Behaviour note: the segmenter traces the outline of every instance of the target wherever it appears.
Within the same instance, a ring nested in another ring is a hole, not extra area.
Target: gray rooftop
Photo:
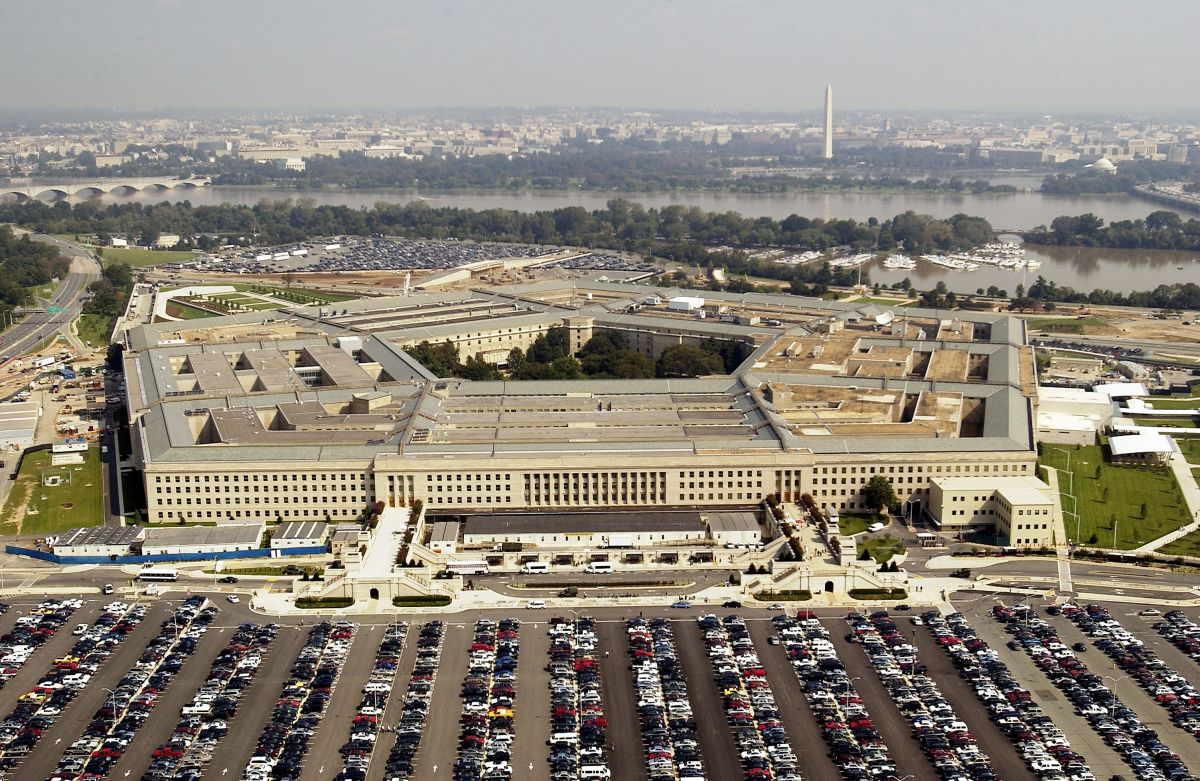
[[[99,526],[71,529],[59,534],[55,548],[74,546],[120,546],[127,547],[142,537],[146,528],[138,526],[124,526],[120,527]]]

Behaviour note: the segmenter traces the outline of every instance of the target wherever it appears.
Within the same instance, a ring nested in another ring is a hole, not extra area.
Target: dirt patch
[[[73,508],[74,503],[70,502],[64,502],[59,505],[61,509],[65,510],[69,510]]]

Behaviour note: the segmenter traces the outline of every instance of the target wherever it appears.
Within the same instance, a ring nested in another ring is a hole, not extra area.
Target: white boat
[[[916,260],[902,255],[893,255],[886,258],[883,262],[883,267],[888,269],[905,270],[916,269]]]

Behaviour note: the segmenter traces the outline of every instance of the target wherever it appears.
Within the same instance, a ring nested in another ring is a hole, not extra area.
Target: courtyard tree
[[[874,475],[869,480],[863,492],[866,506],[875,513],[880,513],[886,507],[890,508],[899,502],[889,478],[883,475]]]

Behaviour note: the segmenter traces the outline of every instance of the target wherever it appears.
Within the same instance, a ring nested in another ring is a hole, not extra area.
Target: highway
[[[15,357],[33,349],[43,341],[61,329],[65,330],[69,324],[78,314],[81,296],[85,293],[88,285],[100,277],[100,263],[87,251],[78,245],[49,236],[30,234],[31,239],[53,245],[71,260],[70,273],[48,302],[49,306],[62,307],[63,311],[58,314],[38,313],[30,314],[22,321],[0,334],[0,354]]]

